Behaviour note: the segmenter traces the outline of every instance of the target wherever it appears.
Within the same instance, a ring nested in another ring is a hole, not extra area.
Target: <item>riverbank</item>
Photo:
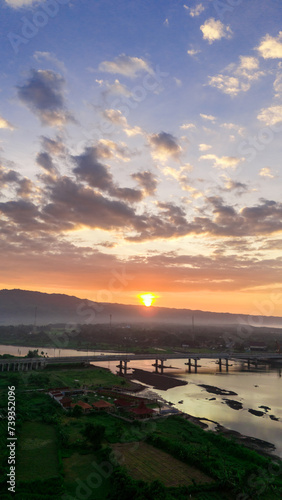
[[[138,369],[133,369],[133,373],[130,375],[130,379],[134,379],[138,381],[147,385],[153,386],[154,389],[164,390],[165,391],[175,387],[187,385],[187,382],[181,380],[174,377],[161,374],[154,373],[148,372],[144,370]]]
[[[211,420],[205,417],[196,417],[183,411],[182,417],[192,423],[200,427],[204,430],[210,430],[216,434],[219,434],[251,449],[266,457],[274,459],[281,460],[278,456],[275,455],[276,446],[272,443],[261,439],[246,435],[237,431],[228,428],[220,424],[219,422]],[[170,381],[171,387],[176,387],[184,384],[179,384],[176,382],[183,382],[173,377],[169,377],[161,375],[144,372],[147,374],[145,378],[144,373],[140,374],[139,382],[143,376],[149,386],[153,386],[153,389],[166,390],[164,388],[168,382],[164,380],[162,385],[161,380],[163,378],[171,379]],[[233,391],[224,390],[214,386],[210,386],[202,384],[198,385],[208,391],[206,392],[222,395],[238,395]],[[144,386],[143,395],[145,394],[153,399],[157,399],[167,405],[172,404],[150,388]],[[237,409],[235,406],[236,401],[232,402],[233,409]],[[154,382],[158,382],[159,387],[154,386]],[[135,371],[143,372],[143,370],[137,370]]]

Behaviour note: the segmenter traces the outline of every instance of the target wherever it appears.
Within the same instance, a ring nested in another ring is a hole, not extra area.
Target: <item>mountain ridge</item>
[[[278,316],[249,315],[224,312],[216,312],[183,308],[179,309],[154,306],[147,308],[141,305],[137,305],[113,303],[98,303],[88,299],[81,299],[73,295],[50,293],[18,289],[1,289],[0,294],[0,325],[34,324],[41,325],[53,323],[81,324],[86,323],[107,323],[111,320],[114,324],[127,322],[132,323],[166,323],[191,324],[193,315],[196,323],[201,324],[221,325],[226,324],[251,324],[250,317],[257,326],[271,326],[282,327],[282,318]]]

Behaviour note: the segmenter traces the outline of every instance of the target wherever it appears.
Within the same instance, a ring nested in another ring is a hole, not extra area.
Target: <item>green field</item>
[[[159,480],[167,487],[175,487],[183,485],[192,485],[193,481],[199,484],[213,483],[214,480],[196,468],[188,465],[172,457],[171,455],[143,442],[134,442],[136,443],[117,444],[112,446],[113,450],[117,453],[120,458],[120,463],[126,467],[130,475],[135,479],[150,482],[155,480]]]
[[[74,452],[71,456],[63,459],[64,477],[64,486],[67,492],[75,498],[82,492],[89,495],[87,498],[98,500],[103,500],[107,498],[107,495],[110,490],[110,478],[104,476],[100,473],[99,462],[93,454],[82,455]]]
[[[41,423],[33,422],[27,422],[23,424],[20,435],[17,462],[17,480],[25,482],[37,480],[44,480],[59,475],[59,465],[57,456],[56,435],[54,428],[52,426]]]
[[[55,366],[38,371],[26,372],[2,372],[0,376],[0,389],[7,389],[7,385],[15,385],[20,389],[26,389],[33,388],[37,389],[41,388],[45,389],[65,386],[77,388],[86,385],[89,387],[97,387],[101,386],[106,387],[110,387],[113,385],[120,386],[125,388],[130,386],[130,382],[128,382],[122,377],[117,376],[113,374],[107,369],[93,366],[81,368],[73,368],[64,366],[63,368],[56,367]]]

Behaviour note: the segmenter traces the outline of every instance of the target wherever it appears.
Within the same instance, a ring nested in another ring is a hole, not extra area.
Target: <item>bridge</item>
[[[282,361],[282,354],[275,352],[271,353],[267,352],[259,353],[250,352],[246,353],[221,352],[207,353],[188,353],[156,354],[115,354],[78,356],[45,358],[25,358],[21,357],[6,359],[0,359],[0,372],[7,371],[27,371],[45,368],[48,364],[65,364],[82,363],[87,364],[95,362],[118,361],[119,375],[126,375],[128,367],[128,363],[132,361],[153,360],[156,373],[163,374],[165,367],[164,362],[168,360],[179,359],[187,360],[186,364],[190,374],[193,368],[196,374],[197,372],[199,359],[218,359],[219,371],[222,371],[222,365],[228,372],[229,362],[233,360],[238,360],[247,363],[249,368],[252,363],[256,366],[260,363],[270,364],[274,361]]]

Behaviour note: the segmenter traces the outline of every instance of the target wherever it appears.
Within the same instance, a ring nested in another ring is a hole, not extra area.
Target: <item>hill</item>
[[[110,323],[110,316],[113,323],[137,323],[182,324],[191,325],[193,315],[196,325],[252,324],[256,326],[271,327],[282,327],[282,318],[271,316],[250,316],[240,314],[218,313],[199,310],[166,308],[162,307],[154,307],[146,308],[140,305],[127,305],[112,303],[96,303],[87,299],[83,299],[63,294],[51,294],[17,289],[11,290],[0,290],[0,325],[15,325],[22,324],[31,325],[35,323],[41,325],[60,323],[70,325],[85,324]]]

